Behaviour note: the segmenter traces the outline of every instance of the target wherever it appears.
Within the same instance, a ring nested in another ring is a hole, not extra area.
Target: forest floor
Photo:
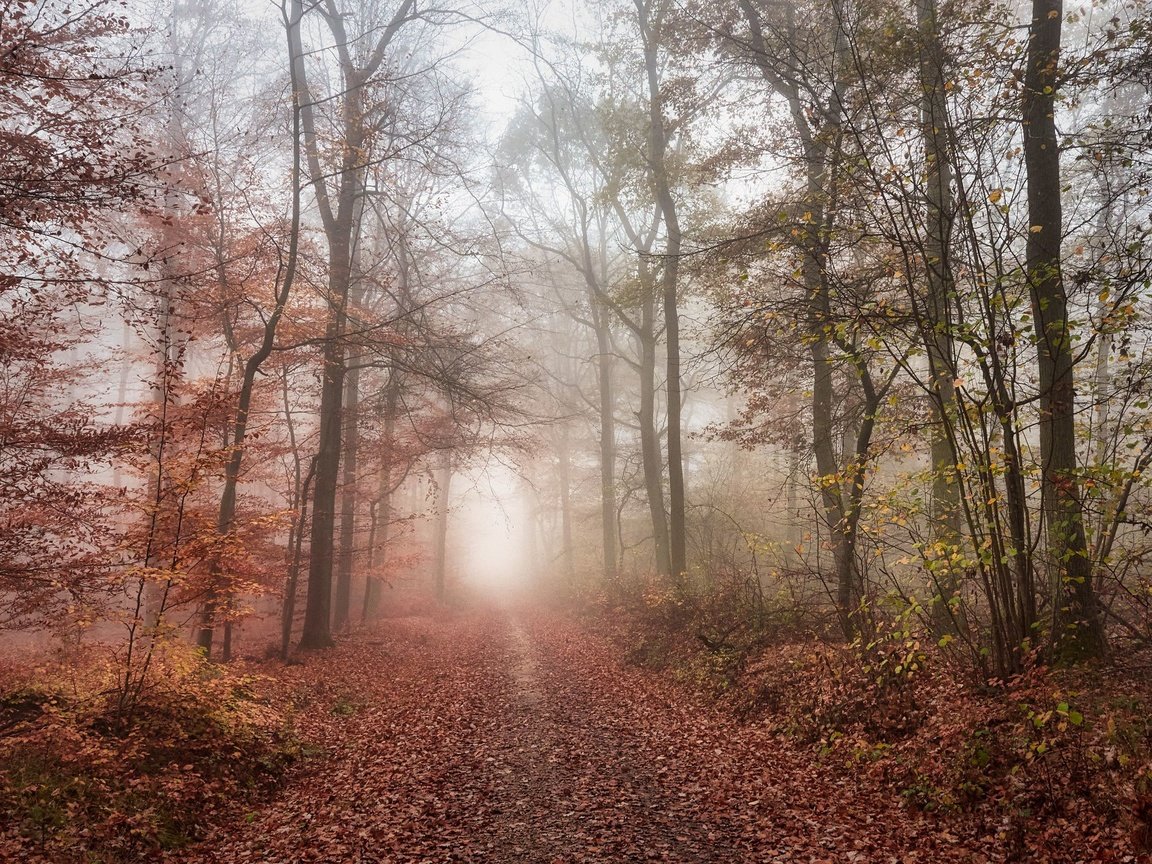
[[[988,862],[1009,860],[996,830],[952,830],[941,816],[911,811],[890,788],[827,764],[762,723],[745,723],[669,676],[622,663],[620,646],[557,614],[523,609],[392,619],[282,672],[295,680],[299,733],[314,749],[270,802],[248,812],[235,811],[195,846],[171,853],[165,860],[182,864],[213,862],[545,862],[891,862]],[[1036,846],[1015,861],[1136,861],[1107,839],[1063,834],[1048,848]]]

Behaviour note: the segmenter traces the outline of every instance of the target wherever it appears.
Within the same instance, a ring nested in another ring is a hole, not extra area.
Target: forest
[[[1143,862],[1152,858],[1152,7],[1139,0],[0,0],[0,478],[0,861],[91,864],[243,862]]]

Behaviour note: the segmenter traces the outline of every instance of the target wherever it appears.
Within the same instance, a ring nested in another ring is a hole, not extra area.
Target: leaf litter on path
[[[951,833],[938,820],[911,812],[888,792],[861,785],[841,770],[820,763],[763,725],[741,723],[664,675],[623,665],[614,646],[553,612],[493,610],[438,620],[382,621],[375,630],[287,669],[300,695],[300,735],[320,752],[297,771],[279,797],[264,809],[214,829],[206,841],[167,859],[182,864],[339,864],[458,862],[570,864],[631,861],[928,864],[1001,861],[995,837],[966,839]],[[1113,860],[1075,857],[1031,860]]]

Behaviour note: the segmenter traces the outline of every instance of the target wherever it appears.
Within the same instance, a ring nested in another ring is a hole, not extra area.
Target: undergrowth
[[[612,606],[608,615],[628,661],[664,671],[718,698],[746,722],[766,723],[838,769],[877,782],[909,807],[981,833],[993,832],[1007,855],[1024,854],[1032,832],[1059,831],[1066,821],[1128,824],[1135,848],[1152,850],[1152,681],[1135,660],[1127,667],[1050,668],[1034,662],[1025,673],[1007,681],[982,681],[960,655],[919,630],[907,616],[888,622],[873,638],[848,645],[787,627],[754,627],[742,612],[682,591],[646,592]]]
[[[0,860],[110,864],[155,859],[163,852],[197,840],[206,815],[215,809],[261,797],[271,789],[298,752],[281,710],[258,695],[259,678],[208,664],[191,650],[171,649],[160,659],[130,717],[118,710],[112,669],[91,662],[79,668],[69,663],[7,673],[0,684]]]

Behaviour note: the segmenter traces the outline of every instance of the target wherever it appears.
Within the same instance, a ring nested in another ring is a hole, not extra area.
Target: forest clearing
[[[0,860],[49,864],[248,862],[1134,862],[1152,857],[1152,319],[1152,2],[1143,0],[0,0]]]

